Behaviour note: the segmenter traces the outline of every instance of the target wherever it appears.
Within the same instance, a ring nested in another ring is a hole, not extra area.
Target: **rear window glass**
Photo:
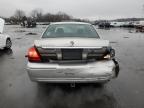
[[[99,38],[99,37],[96,31],[92,25],[82,24],[53,24],[49,26],[44,33],[42,37],[43,38],[50,38],[65,37],[80,37],[95,38]]]

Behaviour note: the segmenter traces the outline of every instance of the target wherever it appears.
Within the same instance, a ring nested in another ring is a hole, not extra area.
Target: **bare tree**
[[[59,12],[56,14],[60,19],[61,20],[70,20],[72,17],[67,14],[63,12]]]
[[[32,10],[30,16],[34,18],[37,18],[37,10]]]
[[[25,12],[22,10],[16,10],[14,16],[19,22],[25,15]]]
[[[31,16],[32,17],[37,19],[37,20],[41,19],[43,14],[41,13],[43,13],[42,9],[34,9],[33,11],[32,9]]]

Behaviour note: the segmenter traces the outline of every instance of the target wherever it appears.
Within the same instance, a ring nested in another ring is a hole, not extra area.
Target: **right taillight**
[[[108,49],[108,53],[104,56],[104,59],[110,59],[115,57],[115,50],[111,48],[112,49]]]
[[[110,50],[110,54],[112,58],[115,57],[115,51],[116,50],[112,49]]]
[[[28,55],[25,56],[29,58],[27,59],[31,62],[40,62],[41,60],[40,56],[37,51],[35,47],[31,47],[28,51]]]

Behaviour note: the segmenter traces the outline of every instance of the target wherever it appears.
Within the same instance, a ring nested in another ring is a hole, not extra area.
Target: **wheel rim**
[[[6,42],[6,48],[10,48],[11,46],[12,45],[11,40],[8,39]]]

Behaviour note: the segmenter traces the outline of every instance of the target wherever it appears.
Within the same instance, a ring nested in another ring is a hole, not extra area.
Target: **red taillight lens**
[[[37,51],[35,47],[31,47],[28,51],[28,55],[27,56],[29,61],[34,62],[40,62],[41,61],[40,56]]]

